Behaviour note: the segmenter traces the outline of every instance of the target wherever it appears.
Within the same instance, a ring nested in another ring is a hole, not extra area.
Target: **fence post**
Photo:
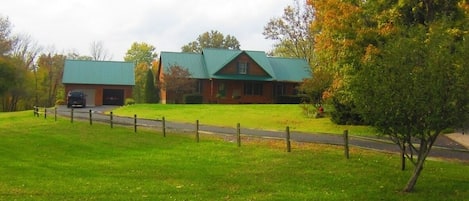
[[[137,116],[138,115],[134,114],[134,131],[136,134],[137,130]]]
[[[163,115],[162,120],[162,127],[163,137],[166,137],[166,127],[165,122],[165,118]]]
[[[57,121],[57,107],[54,107],[54,120]]]
[[[291,148],[290,133],[290,129],[288,125],[286,128],[286,140],[287,152],[291,152]]]
[[[196,142],[198,143],[200,139],[199,134],[199,120],[196,120]]]
[[[89,113],[89,120],[91,126],[92,124],[92,111],[90,108]]]
[[[72,107],[71,110],[71,123],[73,123],[73,121],[74,115],[73,117],[74,113],[74,109]]]
[[[240,128],[240,123],[237,123],[237,144],[239,148],[241,145],[241,136],[240,133],[241,135]]]
[[[111,110],[110,115],[110,127],[113,128],[113,113]]]
[[[48,118],[47,117],[47,109],[48,108],[44,107],[44,119]]]
[[[345,156],[348,160],[349,158],[349,143],[348,130],[344,130],[344,142],[345,150],[344,154],[345,152]]]
[[[405,154],[406,150],[405,145],[405,140],[402,144],[401,155],[401,170],[404,171],[406,166],[406,161]]]
[[[39,117],[38,107],[36,106],[34,106],[34,115],[35,117]]]

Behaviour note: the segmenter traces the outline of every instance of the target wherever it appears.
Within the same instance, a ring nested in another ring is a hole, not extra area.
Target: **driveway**
[[[430,154],[431,157],[436,157],[469,161],[469,150],[464,146],[451,139],[444,135],[440,135],[434,145]],[[399,152],[399,147],[385,137],[379,138],[355,136],[350,136],[349,142],[351,146],[382,151],[393,152]],[[308,142],[344,146],[344,140],[342,135],[330,134],[307,133],[291,131],[291,140],[299,142]],[[110,122],[110,116],[104,113],[111,111],[120,106],[95,106],[97,107],[74,108],[74,118],[79,119],[89,119],[89,112],[91,109],[93,121]],[[279,131],[271,131],[255,129],[241,128],[242,135],[268,138],[285,139],[285,132]],[[234,135],[238,132],[234,128],[206,125],[200,125],[198,130],[202,133],[206,133],[228,135]],[[195,131],[195,124],[191,123],[170,122],[166,121],[165,124],[167,130],[172,130],[190,132]],[[150,127],[163,128],[162,121],[158,120],[138,119],[137,126]],[[113,124],[134,125],[134,117],[125,117],[113,116]],[[59,115],[70,117],[71,109],[65,106],[61,106],[56,109]]]
[[[103,105],[101,106],[88,106],[84,108],[77,107],[73,108],[74,110],[74,112],[85,113],[89,113],[89,110],[92,110],[93,113],[97,113],[104,114],[105,112],[109,112],[121,106],[109,105]],[[61,105],[57,107],[57,110],[59,114],[69,114],[72,108],[68,108],[64,105]]]

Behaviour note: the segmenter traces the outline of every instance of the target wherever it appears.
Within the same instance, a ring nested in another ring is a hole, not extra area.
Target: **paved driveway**
[[[469,161],[469,151],[463,146],[451,140],[444,135],[440,135],[432,149],[430,156]],[[375,138],[355,136],[350,136],[350,145],[358,147],[383,151],[395,152],[399,152],[399,147],[386,138]],[[309,142],[338,145],[344,145],[344,140],[342,135],[328,134],[306,133],[291,131],[291,140],[301,142]],[[93,121],[110,122],[110,116],[105,114],[105,112],[111,111],[119,106],[96,106],[98,107],[74,108],[74,119],[89,119],[89,111],[92,110],[92,117]],[[279,131],[270,131],[255,129],[240,128],[243,135],[281,139],[285,139],[285,132]],[[233,128],[205,125],[200,125],[199,130],[201,132],[216,134],[234,135],[238,132]],[[165,122],[166,130],[173,130],[190,132],[195,131],[195,124],[174,122]],[[152,127],[163,129],[161,120],[138,119],[137,126]],[[134,125],[134,117],[125,117],[113,116],[113,124]],[[70,117],[71,109],[64,106],[56,108],[59,115]]]
[[[92,110],[94,114],[95,113],[104,113],[110,111],[111,111],[121,106],[107,105],[103,105],[101,106],[88,106],[84,108],[77,107],[73,108],[74,110],[74,111],[83,113],[84,112],[89,112],[89,110]],[[58,113],[68,113],[70,112],[72,108],[68,108],[64,105],[61,105],[57,107]]]

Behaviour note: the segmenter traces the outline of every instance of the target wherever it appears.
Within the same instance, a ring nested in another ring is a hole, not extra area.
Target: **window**
[[[220,98],[225,97],[226,93],[225,87],[225,83],[219,83],[218,88],[217,98]]]
[[[249,63],[245,62],[240,61],[239,63],[238,61],[238,74],[247,74],[248,68],[248,64]]]
[[[203,87],[202,82],[202,80],[197,80],[197,86],[195,92],[201,94],[202,92]]]
[[[281,96],[286,94],[285,90],[285,86],[282,84],[277,84],[275,85],[274,94],[276,96]]]
[[[244,95],[262,95],[263,93],[263,85],[262,83],[254,82],[248,82],[244,83]]]

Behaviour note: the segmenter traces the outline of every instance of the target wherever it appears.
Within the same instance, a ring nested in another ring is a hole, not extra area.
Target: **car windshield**
[[[71,92],[69,95],[69,96],[74,97],[79,97],[83,96],[83,93],[81,92]]]

